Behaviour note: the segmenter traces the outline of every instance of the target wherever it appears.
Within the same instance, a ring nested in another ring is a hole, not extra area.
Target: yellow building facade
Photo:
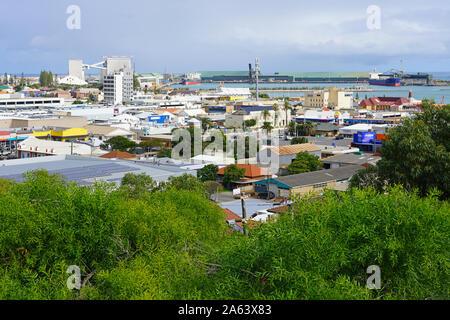
[[[69,128],[71,129],[57,130],[37,131],[33,131],[34,137],[41,139],[47,139],[57,141],[65,142],[73,139],[86,141],[88,137],[88,133],[87,129],[81,128]]]

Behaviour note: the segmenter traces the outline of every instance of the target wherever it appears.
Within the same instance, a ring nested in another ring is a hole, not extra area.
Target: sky
[[[0,72],[35,74],[45,69],[57,74],[67,74],[69,59],[80,59],[89,64],[101,61],[103,56],[132,56],[137,72],[158,72],[179,73],[208,70],[248,70],[248,64],[258,56],[262,73],[269,74],[274,72],[351,71],[378,71],[383,72],[403,67],[408,72],[450,72],[450,1],[446,0],[376,0],[314,1],[292,0],[124,0],[2,0],[2,16],[0,20]],[[67,28],[67,20],[73,21],[66,10],[71,4],[80,7],[80,29]],[[374,14],[366,12],[369,6],[377,6],[380,10],[379,28],[373,28]]]

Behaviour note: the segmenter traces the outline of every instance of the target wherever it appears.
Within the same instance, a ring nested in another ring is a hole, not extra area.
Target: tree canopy
[[[308,139],[304,137],[293,137],[291,141],[291,145],[301,144],[308,143]]]
[[[23,183],[0,182],[0,299],[174,299],[178,300],[207,299],[448,299],[449,259],[449,204],[432,194],[422,198],[399,187],[390,188],[386,194],[367,189],[341,193],[327,191],[320,199],[298,198],[288,212],[252,230],[245,236],[227,229],[223,210],[195,190],[201,183],[193,177],[176,177],[164,185],[164,190],[137,189],[137,197],[124,197],[122,189],[106,183],[81,187],[40,170],[27,174]],[[375,264],[381,268],[381,290],[366,289],[366,268]],[[74,265],[81,269],[82,282],[80,290],[67,289],[68,267]]]
[[[384,141],[380,150],[381,159],[377,164],[375,169],[371,169],[370,173],[366,171],[371,177],[364,178],[361,174],[357,177],[374,182],[372,186],[379,189],[388,184],[401,184],[408,190],[418,189],[421,195],[425,196],[429,191],[435,188],[440,191],[443,198],[448,198],[450,191],[450,163],[449,140],[450,106],[437,107],[424,100],[424,112],[411,119],[406,120],[400,125],[389,130],[387,134],[388,138]],[[375,172],[378,176],[375,181],[373,176]]]
[[[237,167],[235,164],[231,164],[224,169],[224,173],[223,182],[225,186],[230,187],[233,181],[237,181],[244,177],[245,171],[245,170],[246,169]]]
[[[127,151],[132,153],[137,145],[134,141],[121,136],[116,136],[106,141],[106,143],[110,145],[113,150],[117,150],[125,152]]]
[[[198,171],[198,175],[199,179],[203,182],[208,181],[215,181],[217,178],[217,173],[219,169],[216,165],[212,164],[210,164],[203,167],[203,168]]]
[[[321,162],[317,156],[309,154],[308,152],[300,152],[292,162],[287,168],[290,174],[297,174],[315,171],[319,170],[323,165],[323,163]]]

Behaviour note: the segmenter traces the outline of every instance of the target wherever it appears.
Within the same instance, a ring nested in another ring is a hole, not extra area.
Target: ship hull
[[[371,85],[384,86],[401,86],[400,79],[394,78],[389,78],[391,79],[379,80],[369,80],[369,84]]]
[[[185,80],[181,82],[183,83],[181,84],[186,85],[192,85],[199,84],[202,82],[198,80]]]

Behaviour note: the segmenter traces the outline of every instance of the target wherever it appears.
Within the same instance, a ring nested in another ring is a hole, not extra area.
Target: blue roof
[[[24,180],[23,174],[29,171],[41,169],[46,170],[52,174],[58,174],[64,177],[65,180],[74,182],[80,185],[90,185],[99,180],[105,181],[116,182],[120,184],[121,180],[126,173],[144,173],[151,176],[156,182],[165,181],[171,176],[178,176],[185,173],[196,175],[195,171],[179,168],[175,166],[153,164],[152,162],[123,160],[109,160],[96,158],[75,156],[49,156],[51,157],[33,158],[29,158],[14,160],[6,160],[0,162],[0,179],[14,179],[17,183]]]
[[[289,186],[278,181],[278,180],[271,178],[269,179],[269,183],[275,184],[280,188],[286,189],[290,189],[293,188]],[[265,180],[259,180],[261,181],[254,182],[254,184],[259,185],[266,186],[267,184],[267,179],[263,179]]]
[[[266,110],[273,110],[273,107],[271,106],[243,106],[238,109],[243,110],[247,112],[261,111]]]

